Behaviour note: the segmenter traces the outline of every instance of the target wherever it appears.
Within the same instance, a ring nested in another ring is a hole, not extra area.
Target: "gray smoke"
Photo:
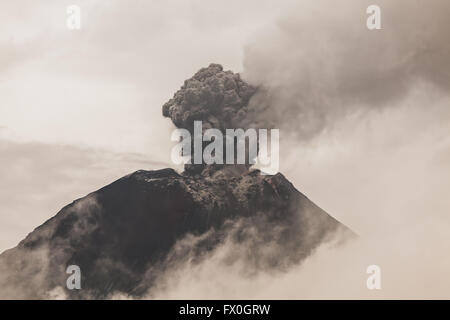
[[[223,71],[223,67],[218,64],[211,64],[206,68],[202,68],[191,78],[185,81],[183,86],[174,95],[163,107],[163,115],[172,119],[173,123],[179,128],[185,128],[192,132],[194,121],[199,120],[203,121],[203,129],[214,128],[220,129],[223,131],[228,128],[239,128],[247,117],[248,109],[247,105],[251,96],[255,93],[256,89],[242,80],[239,74],[234,73],[231,71]]]
[[[316,1],[306,0],[292,8],[289,13],[246,47],[243,77],[252,84],[263,88],[250,102],[250,107],[259,110],[255,114],[258,120],[296,134],[297,138],[308,140],[323,132],[331,131],[335,123],[351,115],[390,107],[405,96],[418,85],[427,85],[446,93],[450,87],[450,43],[447,39],[450,28],[450,1],[434,0],[426,3],[419,1],[391,1],[381,0],[376,2],[381,8],[381,30],[369,30],[366,26],[366,8],[373,2],[365,1],[348,1],[339,4],[329,0]]]

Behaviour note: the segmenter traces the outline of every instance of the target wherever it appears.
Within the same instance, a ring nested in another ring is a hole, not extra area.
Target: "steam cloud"
[[[350,1],[338,4],[330,0],[312,1],[306,0],[246,48],[243,78],[251,84],[247,86],[239,77],[231,72],[224,72],[220,66],[213,65],[191,78],[164,108],[164,115],[170,117],[177,127],[189,128],[189,123],[198,118],[213,127],[244,127],[251,123],[272,127],[284,128],[301,140],[310,140],[322,133],[331,131],[338,123],[351,115],[403,106],[396,116],[402,119],[409,109],[401,101],[419,86],[423,90],[432,89],[422,103],[448,93],[450,78],[450,43],[446,40],[450,29],[450,2],[443,0],[434,0],[427,3],[401,0],[377,1],[382,9],[382,30],[368,31],[365,25],[365,8],[371,3],[364,1]],[[407,182],[396,182],[392,191],[391,216],[380,220],[386,229],[391,224],[388,237],[383,233],[339,250],[325,248],[309,258],[305,264],[283,275],[264,274],[256,279],[243,276],[239,271],[248,267],[248,259],[237,258],[229,265],[223,263],[236,248],[235,243],[228,242],[199,264],[176,265],[166,276],[166,280],[172,277],[177,280],[165,285],[167,290],[152,293],[151,297],[203,298],[214,289],[212,297],[225,298],[235,297],[346,298],[374,298],[373,294],[364,288],[364,267],[375,262],[381,264],[388,287],[378,296],[391,298],[406,297],[448,297],[448,222],[445,217],[449,207],[443,200],[447,186],[442,177],[448,177],[448,157],[442,152],[439,164],[434,158],[432,175],[423,180],[413,165],[402,177]],[[400,188],[412,185],[411,171],[417,175],[419,182],[430,188],[422,199],[413,201],[410,206],[405,205],[410,196]],[[425,103],[419,112],[414,108],[416,123],[423,123],[422,115],[427,113]],[[433,129],[436,121],[428,114],[428,128]],[[427,136],[426,141],[432,152],[439,148],[431,146],[434,140]],[[440,202],[431,203],[436,192],[440,194]],[[246,243],[240,249],[245,250],[253,248]],[[393,223],[395,213],[400,223]],[[419,148],[413,153],[420,154],[424,151]],[[405,150],[401,156],[411,156]],[[346,192],[341,197],[352,198]],[[289,287],[296,279],[295,288]],[[197,104],[205,98],[206,104]],[[424,173],[428,167],[419,167]]]

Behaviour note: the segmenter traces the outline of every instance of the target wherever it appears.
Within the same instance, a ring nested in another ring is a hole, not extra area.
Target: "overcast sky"
[[[0,1],[0,18],[3,26],[0,30],[0,141],[2,177],[0,184],[0,251],[17,244],[27,233],[53,215],[66,204],[136,169],[153,169],[155,160],[170,165],[170,134],[174,127],[169,120],[162,117],[161,108],[180,86],[200,68],[216,61],[235,71],[242,71],[244,45],[261,27],[272,22],[288,3],[275,6],[272,1],[172,1],[51,1],[19,1]],[[66,7],[72,4],[80,5],[82,18],[81,31],[70,31],[66,26]],[[133,156],[128,153],[139,154],[139,161]]]

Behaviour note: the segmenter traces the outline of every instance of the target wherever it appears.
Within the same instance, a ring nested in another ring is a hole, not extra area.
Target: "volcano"
[[[156,171],[136,171],[64,207],[53,217],[37,228],[14,248],[0,254],[0,298],[19,299],[47,299],[56,288],[64,289],[65,297],[72,299],[104,299],[120,292],[134,298],[144,298],[165,271],[188,260],[194,263],[204,260],[227,240],[247,248],[226,261],[242,258],[253,272],[276,269],[280,271],[302,262],[322,243],[345,239],[351,231],[316,205],[300,192],[280,173],[273,175],[263,175],[259,170],[240,165],[201,165],[189,165],[180,173],[170,168]],[[220,65],[212,64],[189,79],[163,108],[163,115],[171,117],[175,125],[190,130],[195,119],[221,129],[236,126],[247,127],[250,123],[249,100],[257,90],[241,80],[240,76],[229,71],[224,72]],[[79,291],[66,289],[67,269],[69,265],[80,266],[82,287]]]

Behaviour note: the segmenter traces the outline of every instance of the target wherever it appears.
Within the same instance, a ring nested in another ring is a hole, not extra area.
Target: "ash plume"
[[[176,127],[187,129],[192,133],[194,121],[199,120],[203,121],[203,129],[214,128],[219,129],[223,132],[228,128],[242,128],[245,121],[248,117],[248,103],[250,99],[256,91],[256,88],[243,81],[238,73],[234,73],[231,71],[223,71],[223,67],[218,64],[210,64],[208,67],[200,69],[193,77],[185,81],[183,86],[175,93],[173,98],[163,105],[163,116],[170,118]]]
[[[205,68],[201,68],[192,78],[185,80],[183,85],[168,102],[163,105],[163,116],[170,118],[177,128],[187,129],[191,134],[191,144],[193,143],[194,121],[202,121],[202,132],[211,129],[218,129],[224,134],[227,129],[237,129],[260,128],[255,121],[255,109],[250,107],[249,101],[257,92],[257,88],[242,80],[240,75],[231,71],[224,71],[222,65],[213,63]],[[235,173],[241,173],[249,168],[251,159],[249,147],[245,151],[246,160],[245,165],[201,165],[185,164],[185,171],[189,173],[201,173],[206,167],[208,172],[214,171],[219,168],[227,167],[237,171]],[[226,142],[237,145],[237,138],[232,139]],[[221,151],[225,163],[226,153],[225,148]],[[257,153],[260,146],[256,146]],[[191,147],[191,156],[193,156],[193,151]],[[235,160],[238,154],[234,154]],[[203,141],[203,146],[207,145]]]

